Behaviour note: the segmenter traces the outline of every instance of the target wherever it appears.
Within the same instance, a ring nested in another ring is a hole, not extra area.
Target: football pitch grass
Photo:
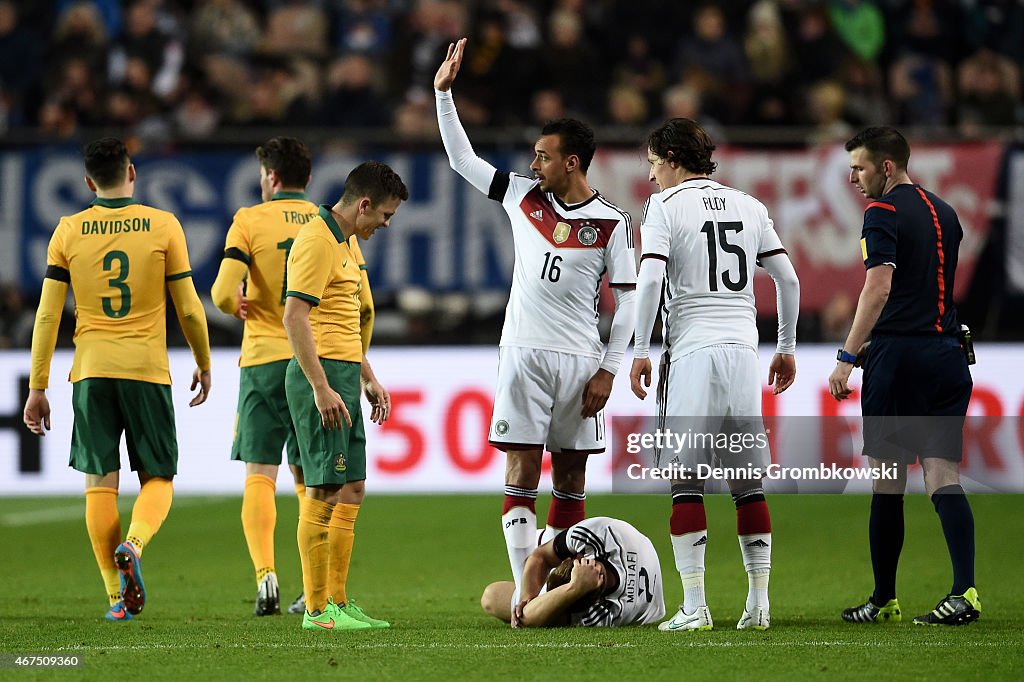
[[[498,522],[501,496],[369,496],[359,517],[349,592],[369,614],[391,620],[392,629],[329,633],[303,631],[298,616],[252,617],[256,587],[239,522],[240,498],[180,497],[143,558],[148,602],[142,615],[128,624],[104,622],[105,599],[84,526],[84,501],[80,498],[11,498],[0,500],[3,588],[0,604],[0,653],[79,654],[85,664],[76,670],[0,670],[3,679],[290,679],[306,675],[369,679],[470,679],[519,677],[526,679],[798,679],[815,676],[848,679],[1019,679],[1024,666],[1024,578],[1024,496],[972,495],[977,530],[977,581],[984,608],[980,622],[965,628],[930,628],[910,625],[912,617],[930,610],[950,586],[950,567],[938,520],[924,495],[906,496],[907,532],[898,590],[905,621],[895,625],[846,625],[839,620],[840,609],[863,601],[871,589],[867,544],[868,496],[771,496],[774,542],[771,586],[772,626],[768,632],[735,631],[747,588],[735,534],[735,511],[727,495],[708,496],[707,592],[715,627],[713,632],[660,633],[654,626],[606,629],[513,630],[481,613],[478,599],[485,584],[510,574]],[[588,514],[625,518],[653,539],[662,560],[667,610],[672,613],[682,594],[667,533],[667,497],[607,495],[588,499]],[[278,497],[277,566],[284,608],[302,590],[294,536],[297,501],[292,497]],[[126,528],[132,498],[121,499],[122,521]],[[542,493],[537,512],[543,519],[548,503]]]

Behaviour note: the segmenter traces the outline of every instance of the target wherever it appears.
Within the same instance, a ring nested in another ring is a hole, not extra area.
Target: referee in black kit
[[[861,248],[867,273],[852,327],[829,380],[830,393],[839,401],[850,396],[849,377],[869,337],[871,342],[865,355],[862,399],[865,451],[873,468],[896,466],[897,479],[874,481],[869,527],[870,548],[875,585],[873,594],[864,604],[843,610],[843,620],[858,623],[902,620],[896,596],[897,566],[904,539],[903,496],[908,465],[920,456],[926,487],[941,522],[953,567],[953,587],[931,612],[913,619],[916,625],[964,625],[978,620],[981,608],[974,577],[975,538],[972,511],[960,483],[959,466],[962,456],[962,428],[973,386],[968,366],[969,337],[962,342],[953,291],[962,228],[954,210],[941,199],[908,178],[909,144],[897,130],[889,127],[870,127],[859,133],[844,145],[850,156],[850,180],[870,201],[865,212]]]

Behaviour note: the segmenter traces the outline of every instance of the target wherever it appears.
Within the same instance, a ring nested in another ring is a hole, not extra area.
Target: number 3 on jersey
[[[741,246],[736,244],[730,244],[728,240],[728,233],[733,232],[739,233],[744,229],[741,221],[723,221],[716,224],[712,221],[706,221],[700,231],[706,235],[709,260],[709,291],[714,292],[719,291],[718,285],[719,277],[727,289],[736,292],[742,291],[746,287],[748,280],[746,255]],[[718,245],[722,251],[736,256],[738,260],[738,276],[735,280],[728,269],[718,273]],[[716,246],[716,231],[718,244]]]
[[[115,261],[118,267],[118,275],[108,280],[108,285],[112,288],[117,289],[120,294],[120,303],[118,309],[113,307],[114,297],[101,297],[103,312],[110,318],[119,319],[125,317],[131,310],[131,292],[125,281],[129,274],[129,261],[128,256],[125,252],[118,250],[107,252],[103,260],[103,269],[107,272],[113,272]]]

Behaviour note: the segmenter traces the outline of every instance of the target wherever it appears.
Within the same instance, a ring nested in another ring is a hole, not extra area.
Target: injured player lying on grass
[[[526,562],[523,578],[522,598],[517,604],[511,603],[516,586],[511,580],[488,584],[480,600],[485,612],[516,627],[615,626],[656,623],[665,613],[659,558],[650,540],[627,522],[605,517],[595,517],[576,524],[534,550]]]

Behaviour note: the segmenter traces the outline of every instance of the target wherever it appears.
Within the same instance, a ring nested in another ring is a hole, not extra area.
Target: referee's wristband
[[[840,362],[855,365],[857,361],[857,356],[858,355],[846,352],[842,347],[837,353],[837,361]]]

